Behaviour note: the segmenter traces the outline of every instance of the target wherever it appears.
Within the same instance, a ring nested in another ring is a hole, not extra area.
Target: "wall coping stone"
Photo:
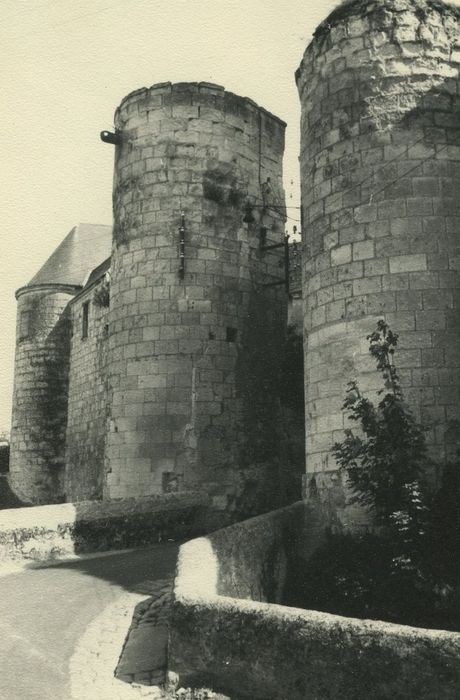
[[[270,531],[270,522],[281,525],[304,509],[308,514],[309,504],[298,503],[289,507],[247,520],[183,544],[179,549],[169,650],[171,671],[178,673],[182,684],[211,687],[214,691],[235,694],[242,699],[261,700],[266,697],[302,700],[307,697],[325,697],[326,687],[330,697],[340,697],[347,700],[363,700],[369,696],[384,697],[457,698],[460,685],[460,633],[442,630],[418,628],[375,620],[357,619],[311,610],[305,610],[248,598],[244,599],[218,594],[219,565],[219,543],[232,553],[231,536],[247,528],[247,549],[258,552],[264,545],[271,558],[262,565],[270,569],[273,551],[268,548],[264,531],[259,529],[261,543],[256,542],[257,525],[265,524]],[[225,577],[233,583],[243,577],[242,590],[248,590],[248,579],[261,574],[257,571],[238,571],[237,567]],[[226,552],[220,552],[220,562],[226,565]],[[238,538],[238,551],[246,545]],[[253,660],[257,649],[257,663]]]
[[[0,510],[0,561],[61,559],[76,554],[140,546],[168,539],[183,539],[189,535],[193,536],[207,530],[205,512],[209,504],[209,498],[193,491],[179,493],[103,501],[90,501]]]

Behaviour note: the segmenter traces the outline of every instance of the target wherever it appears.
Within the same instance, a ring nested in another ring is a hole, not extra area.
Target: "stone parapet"
[[[170,671],[178,674],[181,686],[207,687],[230,696],[250,700],[340,697],[349,700],[366,700],[370,697],[381,698],[457,698],[460,681],[460,634],[438,630],[422,629],[370,620],[363,620],[279,605],[290,560],[311,554],[321,541],[321,531],[326,522],[309,505],[298,504],[240,523],[188,542],[180,547],[176,578],[168,655]]]
[[[132,499],[122,499],[111,501],[85,501],[28,508],[7,509],[0,511],[0,562],[23,561],[45,561],[57,559],[71,558],[80,554],[141,546],[166,540],[181,540],[187,536],[200,534],[207,530],[211,521],[208,515],[209,500],[202,495],[194,493],[183,493]]]

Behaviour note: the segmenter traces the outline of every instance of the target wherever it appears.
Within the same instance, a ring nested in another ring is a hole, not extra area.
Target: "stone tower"
[[[16,295],[18,300],[14,395],[11,437],[10,468],[10,483],[17,495],[26,502],[41,503],[59,502],[63,498],[62,477],[67,404],[68,351],[70,340],[70,326],[66,307],[76,290],[70,286],[21,288]]]
[[[133,92],[122,101],[115,118],[114,227],[109,322],[108,377],[110,414],[106,447],[107,497],[134,496],[203,487],[221,507],[258,507],[275,493],[277,392],[281,345],[286,318],[286,295],[283,285],[284,194],[281,183],[285,124],[247,98],[237,96],[209,83],[165,83]],[[282,246],[263,251],[270,244]]]
[[[368,353],[366,336],[374,330],[377,319],[384,318],[401,337],[396,360],[405,393],[418,418],[431,428],[427,436],[435,458],[442,462],[454,455],[456,431],[451,422],[459,417],[460,355],[459,339],[460,233],[460,58],[459,9],[427,0],[355,0],[341,4],[318,28],[296,74],[301,103],[301,170],[304,246],[303,261],[305,352],[307,484],[315,473],[316,488],[328,487],[335,467],[330,452],[333,441],[343,438],[344,420],[341,407],[347,382],[356,378],[361,388],[372,395],[382,384]]]
[[[10,485],[22,500],[36,504],[58,502],[64,499],[64,470],[67,415],[71,329],[69,303],[82,287],[84,279],[93,266],[106,256],[109,227],[81,224],[74,227],[30,282],[15,293],[18,301],[17,314],[16,347],[10,459]]]

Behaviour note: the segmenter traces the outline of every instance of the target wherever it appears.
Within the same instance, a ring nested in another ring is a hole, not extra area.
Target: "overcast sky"
[[[285,169],[288,204],[298,204],[298,144],[299,104],[293,75],[316,26],[338,4],[331,0],[79,0],[1,0],[0,45],[2,72],[0,151],[3,161],[0,177],[3,200],[0,232],[2,261],[0,287],[2,330],[0,337],[0,430],[10,428],[16,305],[13,292],[30,279],[72,227],[78,222],[111,223],[113,148],[99,141],[99,131],[112,127],[114,110],[124,95],[137,88],[165,81],[212,81],[238,94],[247,96],[288,122]]]

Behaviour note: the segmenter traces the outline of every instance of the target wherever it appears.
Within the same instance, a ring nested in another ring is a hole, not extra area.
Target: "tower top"
[[[409,11],[418,14],[428,15],[429,13],[434,11],[443,14],[454,15],[460,19],[460,6],[441,0],[343,0],[327,17],[317,28],[314,33],[314,37],[318,37],[342,21],[357,15],[363,16],[372,14],[380,10],[386,10],[392,12],[405,12]]]
[[[150,100],[154,96],[158,101],[158,105],[166,106],[172,104],[199,104],[202,100],[209,104],[213,102],[217,108],[220,104],[227,111],[240,112],[250,110],[264,114],[269,119],[285,127],[287,123],[249,98],[226,90],[223,86],[208,82],[181,82],[175,83],[163,82],[154,84],[148,88],[144,87],[133,91],[124,97],[116,111],[115,120],[120,113],[129,112],[130,105],[144,100]]]

